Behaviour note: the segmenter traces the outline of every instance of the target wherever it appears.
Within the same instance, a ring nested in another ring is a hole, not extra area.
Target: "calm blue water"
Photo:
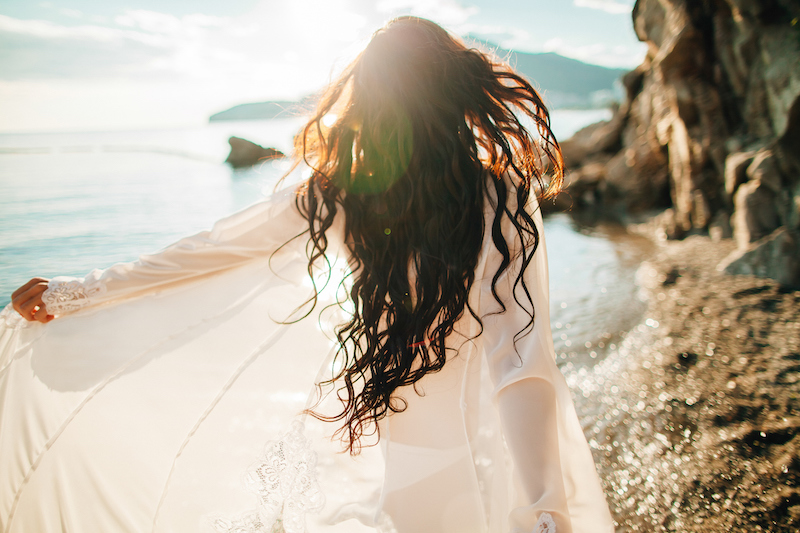
[[[93,268],[134,259],[142,253],[155,251],[177,239],[208,227],[216,220],[262,198],[282,174],[285,163],[268,164],[242,172],[234,172],[223,162],[228,152],[227,137],[235,134],[287,151],[293,134],[301,124],[299,119],[218,124],[186,130],[99,133],[0,135],[0,291],[4,303],[8,292],[32,275],[81,275]]]
[[[222,162],[228,154],[228,136],[236,135],[289,152],[292,137],[303,120],[295,119],[217,123],[192,129],[101,133],[0,134],[0,305],[5,305],[11,292],[33,276],[82,275],[92,269],[134,259],[142,253],[156,251],[183,236],[208,228],[214,221],[268,195],[288,164],[282,160],[244,171],[234,171]],[[637,244],[608,228],[595,229],[589,234],[576,230],[566,216],[554,216],[545,223],[549,252],[554,330],[558,350],[567,358],[586,352],[585,343],[597,344],[600,333],[612,336],[637,316],[633,278],[637,261]],[[583,125],[608,117],[607,111],[554,111],[552,119],[556,136],[566,138]]]

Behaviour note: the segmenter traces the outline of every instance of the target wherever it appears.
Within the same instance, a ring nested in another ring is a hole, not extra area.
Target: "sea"
[[[294,117],[268,120],[214,122],[192,128],[131,131],[0,134],[0,305],[8,304],[10,293],[33,276],[84,275],[93,269],[136,259],[140,254],[154,252],[184,236],[206,229],[215,221],[269,195],[290,166],[287,160],[277,160],[245,170],[234,170],[224,163],[229,150],[227,139],[234,135],[290,153],[292,139],[304,120]],[[591,365],[615,347],[624,332],[639,321],[644,310],[634,278],[642,256],[643,242],[612,225],[580,227],[568,215],[558,214],[547,217],[545,227],[550,266],[551,314],[555,345],[561,364],[567,368]],[[584,126],[610,117],[609,110],[554,110],[550,119],[557,139],[565,139]]]

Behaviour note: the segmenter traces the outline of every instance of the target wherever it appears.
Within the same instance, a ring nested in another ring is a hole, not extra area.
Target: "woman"
[[[526,80],[425,20],[403,16],[377,32],[365,50],[328,89],[296,143],[297,152],[312,171],[309,179],[160,252],[77,279],[32,280],[13,294],[13,307],[31,326],[3,311],[2,382],[0,523],[3,531],[186,531],[214,525],[218,531],[603,532],[614,531],[588,448],[554,357],[549,324],[546,259],[535,192],[548,172],[547,195],[558,192],[564,166],[541,98]],[[519,116],[537,130],[529,133]]]

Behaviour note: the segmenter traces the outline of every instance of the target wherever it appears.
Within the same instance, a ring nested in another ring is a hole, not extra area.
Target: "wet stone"
[[[690,352],[682,352],[678,354],[677,359],[678,366],[683,368],[687,368],[696,364],[698,357],[696,353]]]

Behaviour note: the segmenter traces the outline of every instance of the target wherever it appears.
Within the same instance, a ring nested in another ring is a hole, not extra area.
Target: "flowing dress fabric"
[[[455,350],[442,371],[425,377],[417,387],[397,390],[409,406],[381,421],[379,446],[366,447],[357,458],[342,452],[342,444],[330,437],[338,426],[300,414],[317,400],[316,384],[333,372],[334,327],[343,321],[346,305],[330,305],[343,299],[348,256],[341,240],[341,217],[330,231],[332,279],[323,271],[312,273],[321,294],[313,313],[300,320],[313,287],[308,272],[307,235],[297,235],[308,225],[295,206],[296,191],[286,190],[217,223],[212,230],[184,239],[156,254],[80,278],[55,278],[45,294],[49,310],[61,316],[47,325],[25,322],[8,307],[0,313],[0,532],[174,532],[197,531],[464,533],[612,533],[612,521],[564,379],[555,364],[549,320],[546,252],[543,239],[525,276],[537,314],[533,331],[515,342],[514,336],[529,322],[526,312],[513,304],[502,314],[491,292],[491,280],[500,260],[487,231],[469,302],[483,320],[482,334],[475,319],[463,317],[447,344]],[[497,283],[503,301],[513,302],[514,268]],[[318,408],[333,413],[338,406],[333,393]],[[507,220],[503,233],[520,247]],[[537,227],[542,221],[532,201]]]

